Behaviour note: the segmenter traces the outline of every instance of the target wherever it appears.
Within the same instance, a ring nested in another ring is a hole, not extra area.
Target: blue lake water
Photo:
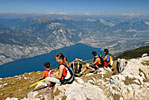
[[[97,51],[99,55],[100,54],[103,55],[103,51],[100,50],[102,49],[96,48],[90,47],[90,46],[79,43],[79,44],[74,45],[69,47],[65,47],[60,49],[54,50],[49,53],[33,57],[29,58],[25,58],[8,63],[0,66],[0,78],[9,77],[22,74],[28,72],[39,71],[43,71],[44,69],[43,63],[44,64],[46,62],[50,62],[52,67],[54,68],[58,67],[58,65],[60,64],[56,63],[55,57],[57,53],[62,53],[67,57],[68,61],[73,61],[76,57],[80,59],[86,60],[91,59],[93,58],[92,53],[92,51]],[[54,65],[56,66],[53,66]]]

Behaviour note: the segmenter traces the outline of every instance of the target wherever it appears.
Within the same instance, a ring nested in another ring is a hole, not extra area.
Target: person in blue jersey
[[[110,63],[111,59],[111,56],[109,54],[109,50],[108,49],[104,49],[104,51],[105,57],[103,58],[104,62],[104,66],[105,68],[110,67],[111,67]]]

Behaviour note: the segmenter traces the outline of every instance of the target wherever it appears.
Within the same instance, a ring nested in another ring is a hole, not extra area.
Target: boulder
[[[46,93],[44,93],[44,90],[37,91],[31,92],[26,96],[28,97],[23,99],[26,100],[39,100],[37,99],[42,100],[40,99],[48,100],[52,100],[50,99],[56,100],[60,100],[65,97],[66,100],[88,100],[86,99],[93,100],[108,100],[101,88],[100,88],[97,86],[93,85],[89,83],[83,83],[85,84],[80,83],[82,84],[75,82],[71,83],[73,84],[61,85],[56,85],[54,89],[52,94],[50,95]],[[53,94],[53,98],[52,96]]]
[[[103,89],[101,89],[97,86],[93,85],[89,83],[85,83],[84,85],[81,85],[77,83],[73,83],[75,84],[71,84],[73,85],[67,89],[65,95],[67,96],[66,100],[88,100],[86,99],[93,100],[107,100],[107,98],[104,94],[102,90]]]
[[[148,81],[146,82],[143,81],[145,80],[149,80],[148,74],[149,76],[149,71],[148,71],[149,69],[145,67],[145,66],[140,63],[143,61],[149,61],[149,57],[143,57],[145,58],[133,59],[129,59],[131,60],[127,61],[127,64],[125,64],[126,60],[122,59],[120,59],[118,60],[119,64],[119,66],[121,73],[117,75],[112,76],[109,81],[111,85],[110,86],[109,91],[110,89],[111,94],[117,94],[121,96],[122,97],[124,97],[120,99],[122,99],[126,100],[131,99],[144,100],[148,100],[148,96],[147,96],[149,93],[148,85]]]
[[[18,100],[18,98],[8,98],[10,97],[6,98],[6,100]]]

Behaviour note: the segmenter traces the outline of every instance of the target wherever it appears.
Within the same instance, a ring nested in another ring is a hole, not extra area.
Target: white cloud
[[[133,17],[136,16],[140,16],[140,14],[134,13],[125,13],[120,15],[125,16],[129,16]]]

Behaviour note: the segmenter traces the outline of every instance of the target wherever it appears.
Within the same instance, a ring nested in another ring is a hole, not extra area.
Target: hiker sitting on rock
[[[41,78],[39,79],[42,80],[48,77],[49,75],[54,73],[54,71],[50,68],[50,64],[51,63],[48,62],[44,63],[45,72],[44,70],[43,73],[43,74]],[[45,81],[44,81],[42,82],[41,82],[38,84],[37,85],[35,88],[40,87],[42,85],[46,85]],[[56,84],[51,82],[52,83],[47,85],[49,85],[46,90],[49,90],[49,87],[52,87]]]
[[[88,69],[89,69],[93,70],[90,72],[93,72],[98,69],[101,65],[101,61],[99,57],[100,56],[98,56],[96,51],[93,51],[92,54],[94,57],[94,61],[93,62],[89,64],[87,62],[86,67],[80,74],[81,75]]]
[[[59,64],[58,71],[58,75],[52,74],[46,78],[46,82],[47,84],[51,84],[51,82],[58,84],[68,84],[72,83],[74,79],[72,70],[70,70],[69,66],[68,68],[68,63],[65,56],[61,53],[60,53],[56,55],[56,60]],[[51,86],[49,85],[48,85],[49,87]]]
[[[109,50],[108,49],[104,49],[104,52],[105,56],[103,60],[104,60],[104,66],[105,68],[110,67],[111,69],[113,61],[111,56],[109,54]]]
[[[76,75],[80,73],[82,68],[82,64],[80,63],[78,58],[77,58],[72,62],[71,66],[75,74],[75,76],[78,76]]]
[[[35,89],[37,89],[39,87],[45,85],[43,86],[47,86],[47,83],[45,82],[45,78],[49,76],[49,75],[54,73],[54,71],[50,68],[50,64],[51,63],[48,62],[44,63],[44,65],[45,71],[44,69],[43,73],[42,77],[41,77],[39,82],[33,83],[35,84],[33,84],[29,86],[32,87],[36,85]],[[51,83],[50,85],[49,83],[50,87],[52,87],[56,84],[55,83]],[[50,89],[48,88],[48,86],[46,90]]]
[[[44,63],[45,72],[44,70],[43,73],[43,74],[41,78],[39,79],[41,80],[46,79],[44,78],[48,77],[48,75],[54,73],[54,71],[52,71],[51,67],[50,69],[50,64],[51,63],[48,62]]]

